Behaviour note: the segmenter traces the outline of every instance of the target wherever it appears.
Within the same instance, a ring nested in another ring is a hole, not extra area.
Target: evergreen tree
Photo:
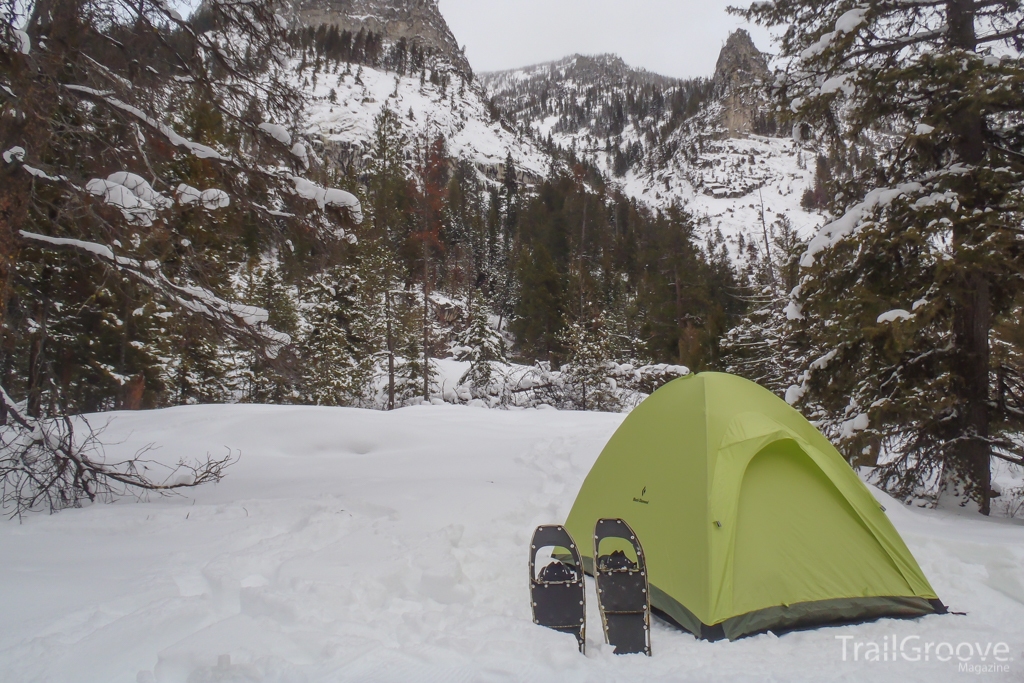
[[[395,350],[394,395],[395,407],[418,404],[430,400],[423,389],[432,385],[436,376],[436,369],[424,351],[424,330],[429,328],[431,322],[423,317],[427,309],[422,290],[417,288],[412,288],[401,292],[396,292],[392,298],[394,322],[392,326],[393,342]]]
[[[233,396],[231,377],[232,364],[217,336],[209,327],[209,323],[198,318],[184,319],[171,318],[170,335],[166,338],[170,343],[170,354],[165,381],[169,389],[172,402],[177,405],[194,404],[198,405],[229,402]]]
[[[737,324],[725,334],[721,342],[723,370],[747,378],[783,397],[803,371],[805,348],[786,315],[790,303],[789,294],[797,285],[799,280],[799,261],[806,247],[806,242],[800,239],[788,218],[783,215],[773,224],[771,232],[771,256],[777,272],[774,280],[769,276],[766,258],[757,257],[748,267],[748,294],[744,295],[751,308]]]
[[[530,358],[551,362],[560,351],[559,336],[564,326],[563,313],[566,304],[564,300],[566,289],[565,278],[559,271],[545,244],[535,244],[520,254],[514,274],[521,290],[515,300],[514,315],[510,327],[517,341],[517,346],[524,355]]]
[[[499,225],[494,239],[492,263],[494,294],[493,300],[499,311],[499,316],[502,322],[513,314],[514,293],[516,286],[512,273],[513,245],[519,231],[520,190],[514,161],[509,151],[504,166],[502,187],[497,206]]]
[[[418,243],[421,263],[421,282],[423,298],[423,325],[422,346],[425,371],[423,375],[423,397],[425,401],[430,401],[430,389],[432,338],[431,331],[433,320],[431,298],[435,277],[435,264],[445,248],[440,239],[443,231],[449,179],[448,174],[449,160],[443,135],[420,147],[417,169],[418,191],[417,203],[418,223],[416,231],[411,235],[413,242]]]
[[[496,396],[498,392],[494,364],[504,364],[508,362],[505,341],[499,332],[491,326],[488,311],[479,299],[474,299],[469,308],[469,323],[458,339],[454,354],[457,360],[470,362],[470,367],[462,377],[459,383],[468,387],[473,398],[490,398]]]
[[[741,304],[735,297],[737,287],[730,258],[719,237],[713,237],[703,250],[695,237],[699,224],[695,216],[677,207],[671,207],[666,213],[650,221],[639,221],[637,262],[641,266],[635,273],[640,315],[643,322],[641,332],[653,357],[698,370],[715,366],[717,352],[716,339],[729,328],[732,316],[739,312]]]
[[[342,406],[361,406],[370,393],[374,372],[374,357],[371,351],[372,318],[365,308],[365,300],[361,290],[362,280],[346,265],[337,265],[312,277],[303,292],[306,328],[301,342],[302,380],[302,393],[305,401],[317,405]]]
[[[399,257],[405,245],[405,238],[409,231],[407,221],[413,213],[410,199],[412,195],[404,158],[407,140],[403,133],[399,116],[393,111],[385,107],[376,118],[371,148],[367,190],[370,212],[370,232],[360,244],[368,270],[364,273],[367,295],[377,299],[384,333],[379,337],[384,346],[380,350],[387,379],[387,394],[383,405],[389,410],[396,408],[396,376],[401,322],[406,316],[400,315],[400,308],[406,306],[405,295],[401,288],[403,275]]]
[[[611,342],[605,321],[601,315],[591,319],[575,320],[565,328],[561,341],[566,350],[567,362],[562,368],[562,398],[563,406],[578,410],[613,412],[621,411],[622,405],[616,391],[616,383],[614,379],[615,364],[611,356]]]
[[[287,286],[277,258],[272,258],[248,263],[242,275],[243,283],[240,293],[240,298],[268,311],[268,324],[293,338],[299,335],[300,318],[295,293],[292,287]],[[269,359],[260,354],[244,348],[235,349],[239,364],[237,383],[241,400],[254,403],[285,403],[295,399],[296,377],[276,359]]]
[[[858,3],[843,0],[789,0],[752,5],[743,16],[771,27],[785,27],[778,46],[788,65],[776,82],[780,109],[791,113],[795,131],[814,124],[838,150],[861,146],[872,136],[887,135],[891,141],[873,164],[852,168],[847,178],[837,179],[830,209],[839,217],[812,240],[801,262],[805,272],[790,312],[807,336],[809,365],[789,397],[814,414],[851,459],[885,454],[880,477],[897,494],[909,495],[936,482],[965,491],[985,515],[990,512],[992,456],[1024,465],[1024,451],[1008,437],[1024,424],[991,400],[998,367],[993,361],[992,340],[996,323],[1010,314],[1022,288],[1024,193],[1024,66],[1018,56],[1002,56],[1006,47],[1020,55],[1024,10],[1016,0]]]

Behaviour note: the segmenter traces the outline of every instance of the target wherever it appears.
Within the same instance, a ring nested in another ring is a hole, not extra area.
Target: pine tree
[[[179,405],[224,403],[232,398],[232,384],[230,380],[231,362],[218,342],[218,338],[208,327],[208,323],[200,319],[183,319],[172,328],[171,358],[168,367],[169,374],[165,381],[169,386],[174,403]]]
[[[806,247],[805,241],[799,238],[788,217],[781,215],[772,226],[770,234],[772,262],[776,265],[774,280],[770,275],[766,266],[768,260],[759,256],[748,267],[749,280],[745,297],[751,308],[737,325],[728,331],[721,341],[723,369],[729,373],[739,375],[756,382],[784,398],[803,370],[805,349],[797,330],[792,325],[787,314],[790,302],[789,293],[797,286],[799,279],[799,261]]]
[[[422,290],[417,288],[396,292],[392,298],[394,321],[392,327],[393,343],[395,351],[394,392],[394,406],[416,405],[429,400],[424,394],[424,387],[431,387],[436,377],[436,368],[424,351],[424,330],[429,329],[430,321],[424,319],[424,313],[427,309]]]
[[[248,263],[242,275],[243,285],[239,294],[241,299],[268,311],[268,324],[293,338],[298,337],[300,320],[294,288],[287,286],[277,257]],[[295,400],[296,376],[275,359],[269,359],[260,354],[244,348],[236,348],[235,353],[239,366],[236,380],[241,400],[254,403],[284,403]]]
[[[495,276],[494,287],[494,303],[499,307],[499,316],[502,322],[512,314],[513,294],[515,287],[512,275],[513,243],[518,233],[519,213],[521,200],[516,168],[510,151],[505,161],[502,188],[500,194],[500,203],[497,207],[500,218],[500,224],[494,242],[492,264]]]
[[[423,328],[422,347],[424,358],[424,366],[429,369],[423,373],[423,397],[425,401],[430,401],[431,351],[432,342],[431,331],[433,317],[431,299],[435,276],[435,263],[439,254],[445,250],[440,238],[443,230],[449,178],[448,173],[449,160],[443,135],[421,146],[418,151],[417,175],[419,192],[417,199],[418,227],[411,237],[419,246],[421,264],[421,283],[423,298]]]
[[[410,191],[404,157],[407,140],[403,133],[398,114],[385,107],[376,118],[368,172],[368,192],[370,213],[370,233],[362,241],[363,261],[370,269],[364,273],[368,294],[377,298],[384,330],[381,336],[383,361],[387,378],[387,396],[384,402],[385,409],[392,410],[396,407],[396,378],[401,317],[398,310],[406,304],[401,287],[403,273],[398,259],[404,245],[408,218],[412,213],[410,202]]]
[[[312,277],[302,293],[306,326],[301,343],[302,381],[302,394],[305,401],[317,405],[340,406],[362,406],[370,394],[374,371],[374,357],[371,350],[372,320],[364,306],[365,299],[361,289],[362,282],[349,265],[337,265]]]
[[[1024,465],[1024,451],[1007,436],[1024,424],[992,402],[996,369],[991,348],[994,325],[1010,313],[1022,288],[1024,192],[1024,158],[1024,66],[1019,57],[1000,56],[1007,45],[1019,55],[1024,33],[1024,10],[1016,0],[858,3],[845,0],[791,0],[753,5],[741,14],[767,26],[785,27],[778,46],[789,67],[777,80],[779,103],[798,128],[813,124],[840,152],[883,134],[890,139],[873,164],[852,168],[848,180],[838,179],[831,208],[838,217],[812,240],[802,261],[805,272],[790,314],[803,318],[810,362],[790,398],[802,397],[802,409],[821,412],[820,422],[852,458],[888,453],[879,474],[895,493],[909,495],[936,482],[963,489],[985,515],[990,512],[992,456]]]
[[[460,380],[460,384],[468,387],[473,398],[490,398],[496,396],[498,392],[494,364],[504,364],[508,363],[505,340],[501,335],[490,323],[489,312],[479,299],[474,299],[469,308],[469,321],[467,327],[459,337],[455,351],[455,358],[460,361],[470,361],[470,367]]]
[[[622,403],[615,390],[614,369],[615,364],[611,354],[611,343],[604,316],[595,316],[591,319],[575,320],[566,326],[561,341],[566,350],[567,362],[562,368],[563,405],[578,410],[614,412],[622,409]]]

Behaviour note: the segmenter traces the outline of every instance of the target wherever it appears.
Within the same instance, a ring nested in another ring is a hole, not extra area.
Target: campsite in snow
[[[308,683],[430,681],[1024,681],[1024,7],[1019,0],[674,0],[195,0],[0,0],[0,683]]]
[[[913,638],[906,647],[946,643],[1008,644],[1014,668],[1024,655],[1024,527],[1008,520],[987,520],[960,510],[908,508],[873,490],[939,596],[957,615],[939,615],[716,642],[701,641],[658,618],[652,619],[652,657],[614,655],[603,639],[592,580],[587,585],[588,651],[580,656],[574,637],[533,625],[528,597],[527,548],[535,526],[565,520],[591,465],[624,418],[618,414],[532,410],[504,411],[452,406],[420,406],[387,413],[338,408],[271,406],[196,406],[90,417],[105,424],[116,456],[156,442],[156,459],[169,462],[199,452],[239,449],[243,456],[223,482],[174,498],[91,506],[0,527],[3,549],[0,660],[6,681],[296,681],[521,680],[621,681],[637,677],[662,681],[949,681],[961,679],[958,662],[867,661],[864,647],[855,662],[852,648]],[[1012,675],[992,674],[992,680],[1020,680],[1015,668]],[[844,662],[843,637],[852,636]]]

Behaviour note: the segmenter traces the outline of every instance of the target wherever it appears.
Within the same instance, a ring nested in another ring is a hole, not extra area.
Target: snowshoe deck
[[[561,632],[574,634],[577,638],[580,652],[585,652],[585,583],[581,556],[570,534],[562,526],[546,525],[537,528],[531,542],[529,567],[530,577],[531,601],[535,623]],[[555,561],[542,569],[539,575],[536,569],[537,554],[543,547],[553,547],[567,551],[571,556],[573,564]]]
[[[651,656],[650,637],[650,607],[646,564],[641,544],[628,524],[620,519],[602,519],[597,522],[594,535],[595,579],[606,642],[614,647],[615,654],[630,654],[641,653]],[[611,538],[624,539],[634,550],[637,561],[632,561],[621,549],[605,555],[599,554],[602,541]]]

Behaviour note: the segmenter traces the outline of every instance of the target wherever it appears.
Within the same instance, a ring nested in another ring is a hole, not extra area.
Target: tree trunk
[[[126,382],[122,390],[122,399],[120,409],[127,411],[137,411],[142,409],[145,390],[145,378],[143,374],[139,373]]]
[[[3,329],[6,319],[7,306],[10,296],[13,275],[18,259],[17,232],[23,224],[27,208],[28,184],[5,173],[4,182],[8,190],[0,193],[0,329]],[[15,172],[27,175],[23,170],[19,169]]]
[[[389,278],[386,284],[388,288],[385,293],[386,309],[386,327],[388,358],[388,400],[387,409],[392,412],[395,408],[395,359],[392,314],[392,295],[390,289],[391,282]]]
[[[424,274],[423,279],[423,296],[424,300],[423,317],[423,381],[424,401],[429,403],[430,399],[430,392],[429,383],[430,377],[429,366],[430,362],[429,345],[429,255],[426,239],[423,243]]]
[[[992,317],[989,284],[984,274],[976,269],[966,273],[962,300],[955,302],[954,319],[954,337],[956,349],[956,372],[961,376],[957,388],[960,408],[961,426],[956,454],[963,466],[962,470],[970,473],[970,483],[975,492],[982,515],[990,514],[991,480],[989,433],[989,412],[991,356],[989,338],[992,325]]]
[[[40,418],[42,414],[42,394],[45,370],[45,356],[47,336],[47,318],[48,300],[44,299],[39,305],[36,312],[36,323],[39,329],[34,333],[30,348],[28,375],[27,411],[32,418]]]
[[[679,366],[684,364],[685,348],[685,336],[683,322],[684,313],[680,277],[679,270],[677,266],[674,271],[675,281],[677,328],[678,362]]]
[[[962,472],[969,473],[969,487],[973,490],[982,514],[989,515],[991,508],[991,450],[988,441],[991,355],[990,334],[993,326],[990,285],[987,275],[981,267],[960,261],[966,246],[971,240],[970,233],[961,228],[953,231],[954,260],[960,262],[959,295],[953,299],[953,320],[956,363],[954,370],[959,376],[957,388],[961,422],[955,453]],[[976,104],[968,97],[954,114],[950,125],[955,135],[954,147],[960,162],[974,166],[984,160],[984,121]],[[977,48],[974,0],[949,0],[946,5],[949,48],[973,51]]]

